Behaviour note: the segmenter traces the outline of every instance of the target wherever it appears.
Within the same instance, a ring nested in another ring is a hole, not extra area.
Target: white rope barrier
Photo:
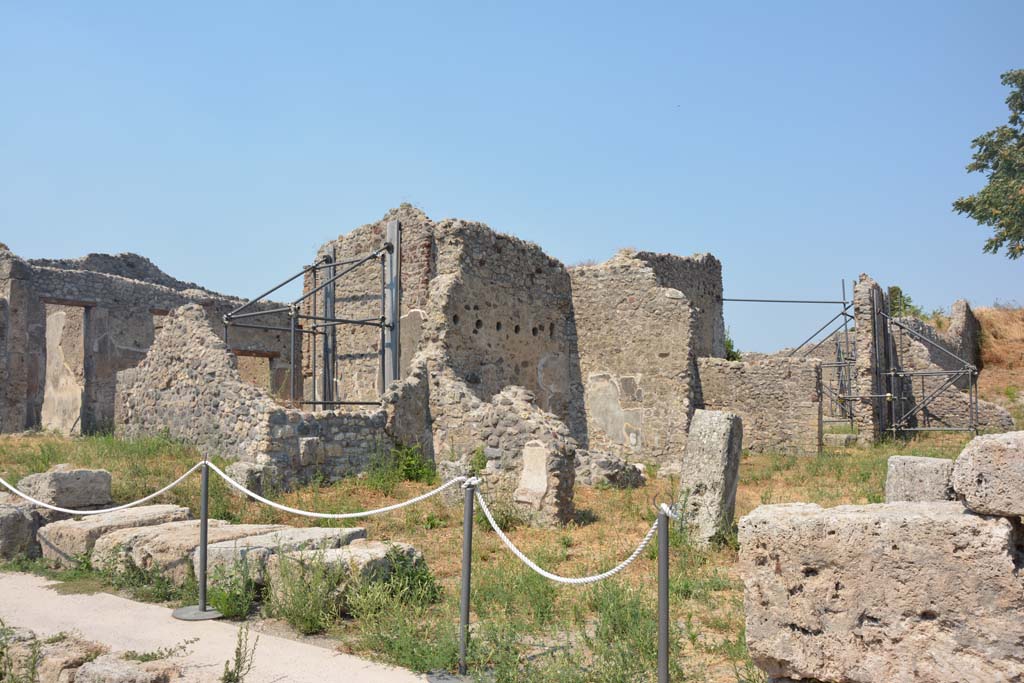
[[[103,514],[122,510],[137,506],[161,495],[171,490],[202,466],[203,462],[198,462],[177,479],[160,490],[135,501],[115,507],[95,510],[76,510],[59,507],[38,500],[22,492],[2,478],[0,478],[0,484],[16,495],[40,507],[76,516],[93,515]]]
[[[372,516],[397,510],[418,503],[442,492],[453,485],[466,481],[468,477],[462,476],[451,479],[440,486],[426,493],[408,500],[388,506],[371,510],[345,513],[326,513],[312,512],[294,508],[280,504],[258,495],[237,482],[213,464],[209,462],[208,467],[220,476],[226,483],[248,496],[262,503],[282,511],[302,516],[324,519],[348,519]]]
[[[618,565],[600,574],[582,577],[565,577],[548,572],[529,559],[522,551],[517,548],[496,523],[485,501],[478,490],[476,494],[476,499],[489,523],[498,536],[510,551],[532,570],[550,580],[560,583],[572,585],[584,585],[597,582],[611,577],[621,572],[637,559],[656,534],[658,527],[658,521],[656,520],[631,555]]]

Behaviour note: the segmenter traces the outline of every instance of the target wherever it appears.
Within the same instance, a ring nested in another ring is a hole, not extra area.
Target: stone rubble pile
[[[806,504],[761,506],[740,521],[740,569],[745,585],[746,637],[751,656],[775,683],[876,683],[880,681],[954,682],[1024,681],[1024,431],[975,437],[955,461],[935,458],[897,457],[890,459],[885,504],[829,508]]]
[[[35,676],[30,679],[36,683],[165,683],[181,680],[181,671],[172,661],[164,660],[141,662],[125,658],[124,653],[109,653],[104,645],[84,640],[78,636],[62,633],[43,638],[26,628],[0,627],[0,650],[4,650],[12,668],[10,673],[15,676],[31,671],[35,662]],[[27,675],[14,680],[28,680]]]

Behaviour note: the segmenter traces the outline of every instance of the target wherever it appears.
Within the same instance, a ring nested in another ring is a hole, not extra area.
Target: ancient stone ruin
[[[249,485],[285,486],[321,475],[331,480],[365,471],[376,454],[398,445],[419,447],[445,477],[477,470],[492,494],[508,499],[539,524],[571,519],[575,481],[633,485],[649,474],[680,474],[694,412],[699,409],[734,412],[744,422],[744,447],[753,451],[816,453],[822,448],[825,419],[836,410],[866,439],[878,438],[894,425],[894,405],[903,409],[932,390],[893,375],[903,367],[941,367],[959,354],[976,363],[977,324],[965,303],[954,306],[954,323],[942,333],[922,327],[897,339],[881,322],[882,290],[866,276],[858,283],[851,306],[854,328],[805,354],[752,355],[743,361],[726,361],[721,263],[709,254],[682,256],[623,250],[603,264],[566,267],[536,246],[477,223],[454,219],[433,221],[407,204],[322,246],[304,271],[304,298],[298,306],[262,301],[250,306],[246,325],[230,318],[245,302],[176,280],[142,257],[94,255],[74,260],[25,260],[0,249],[0,431],[11,432],[40,427],[72,434],[114,428],[124,436],[164,433],[196,444],[203,453],[233,459],[232,474]],[[970,392],[955,391],[913,417],[934,424],[956,411],[969,411],[976,427],[1007,430],[1013,423],[999,407],[969,401]],[[367,254],[387,251],[396,264],[393,282]],[[324,288],[327,267],[345,271],[329,298]],[[840,348],[855,349],[842,372],[830,361]],[[396,358],[393,382],[380,361],[386,351]],[[921,336],[949,348],[949,355],[917,340]],[[396,328],[387,321],[389,296],[394,301]],[[837,379],[848,379],[839,395],[830,388]]]
[[[740,521],[740,567],[745,586],[746,636],[752,659],[777,682],[865,683],[905,680],[944,682],[1023,680],[1024,671],[1024,431],[975,437],[955,461],[913,457],[890,464],[886,504],[826,508],[805,504],[761,506]],[[908,495],[917,482],[925,485]]]

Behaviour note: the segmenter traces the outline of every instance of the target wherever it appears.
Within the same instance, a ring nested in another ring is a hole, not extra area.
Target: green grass
[[[474,534],[470,671],[480,681],[575,682],[654,681],[655,545],[623,573],[593,587],[560,586],[538,576],[509,554],[493,533]],[[214,577],[210,589],[211,602],[222,611],[244,619],[261,603],[265,613],[286,619],[300,633],[327,633],[342,649],[424,672],[454,670],[457,653],[462,508],[434,499],[398,513],[364,520],[371,538],[408,541],[424,552],[430,571],[421,565],[404,566],[385,584],[349,582],[323,565],[286,562],[282,598],[265,598],[237,574]],[[673,680],[716,683],[764,683],[747,653],[735,531],[707,548],[696,547],[679,526],[670,533]],[[741,464],[736,518],[763,504],[803,501],[828,506],[882,501],[888,455],[906,454],[954,457],[967,439],[957,436],[893,442],[813,456],[744,454]],[[551,530],[527,527],[517,509],[496,499],[490,503],[498,522],[530,557],[547,569],[563,575],[592,574],[615,565],[628,554],[655,517],[652,500],[672,500],[676,484],[652,477],[647,487],[636,490],[577,490],[577,506],[588,513],[579,523]],[[112,470],[116,500],[126,503],[170,482],[199,458],[193,449],[163,438],[122,442],[107,436],[66,439],[44,437],[0,438],[0,473],[10,479],[63,462]],[[331,483],[322,481],[271,496],[297,508],[338,511],[377,507],[422,493],[437,479],[412,449],[396,449],[378,458],[373,475]],[[53,571],[38,561],[19,561],[0,568],[36,572],[64,582],[68,590],[118,590],[142,599],[174,603],[195,601],[195,584],[176,588],[141,570],[99,571],[85,564],[69,570]],[[293,517],[229,495],[217,477],[211,479],[211,515],[247,523],[336,524]],[[161,500],[198,509],[198,476]]]

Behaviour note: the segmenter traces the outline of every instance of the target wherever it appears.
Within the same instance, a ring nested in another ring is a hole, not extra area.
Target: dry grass
[[[1002,405],[1010,410],[1018,424],[1024,423],[1024,308],[998,306],[977,309],[975,313],[981,324],[982,329],[981,352],[982,368],[979,378],[979,397]]]
[[[599,620],[599,589],[557,586],[531,574],[506,551],[494,534],[478,526],[474,538],[474,617],[481,640],[493,649],[477,653],[480,665],[499,669],[510,656],[515,666],[585,647]],[[728,540],[706,554],[681,541],[673,548],[673,616],[677,629],[675,660],[683,664],[684,680],[707,681],[760,680],[750,667],[743,639],[742,589],[736,566],[735,540]],[[954,457],[967,438],[930,438],[820,456],[744,455],[736,507],[738,517],[765,503],[814,502],[828,506],[882,501],[887,456],[902,453]],[[656,502],[671,500],[676,487],[670,480],[657,480],[635,491],[579,487],[576,500],[582,522],[557,529],[516,528],[509,536],[544,567],[565,575],[589,574],[613,566],[632,550],[654,519]],[[0,438],[0,473],[9,480],[63,462],[112,470],[117,501],[126,501],[157,489],[193,464],[198,456],[192,448],[159,438],[127,443],[106,436],[72,439],[41,435]],[[408,541],[420,549],[445,593],[444,600],[407,618],[406,627],[418,629],[411,639],[448,635],[456,621],[462,535],[460,505],[434,498],[413,508],[365,520],[370,538]],[[358,477],[327,485],[313,485],[273,496],[287,505],[322,511],[346,511],[380,506],[403,500],[431,488],[428,484],[402,482],[389,496],[370,489]],[[231,496],[215,476],[210,489],[213,516],[244,522],[314,524],[319,520],[292,516]],[[613,583],[648,608],[654,605],[656,571],[653,551],[642,557]],[[342,650],[414,665],[421,659],[406,659],[404,652],[379,652],[369,645],[359,621],[342,621],[332,633]],[[165,498],[198,510],[198,476]],[[514,674],[496,676],[497,680],[517,680]]]

